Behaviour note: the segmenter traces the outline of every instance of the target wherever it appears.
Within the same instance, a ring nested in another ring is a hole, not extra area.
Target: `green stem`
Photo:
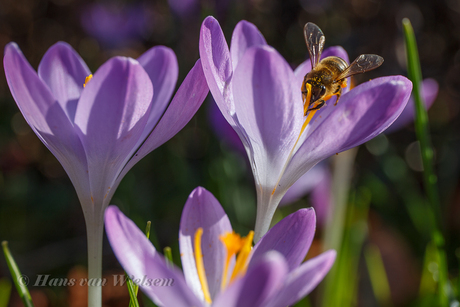
[[[103,233],[103,227],[104,223],[102,215],[95,214],[91,216],[86,216],[87,241],[88,243],[88,306],[93,307],[98,307],[102,306],[102,287],[103,283],[102,276],[102,255]]]
[[[442,218],[439,195],[437,187],[437,177],[434,171],[433,156],[433,149],[431,144],[429,128],[428,117],[420,90],[422,78],[417,46],[415,36],[409,19],[404,18],[402,22],[405,36],[406,50],[408,71],[408,75],[413,84],[413,94],[415,106],[415,127],[417,139],[420,143],[421,153],[424,170],[423,175],[424,185],[428,199],[430,203],[435,220],[432,229],[432,240],[438,248],[440,257],[439,264],[439,302],[440,306],[448,306],[448,298],[446,293],[448,278],[447,263],[444,248],[444,239],[442,233]]]

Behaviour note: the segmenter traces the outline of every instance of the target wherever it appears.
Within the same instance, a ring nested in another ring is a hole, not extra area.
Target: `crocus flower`
[[[140,287],[157,305],[166,307],[199,306],[239,307],[246,306],[283,307],[293,304],[312,291],[328,272],[335,259],[335,251],[331,250],[302,263],[314,237],[315,227],[315,215],[313,209],[302,209],[286,217],[273,227],[251,250],[252,240],[252,232],[244,239],[233,233],[229,220],[222,207],[212,194],[199,186],[191,193],[182,213],[179,235],[179,241],[183,273],[165,260],[135,224],[119,211],[117,207],[111,205],[106,211],[105,220],[108,239],[116,256],[123,267],[131,278],[137,281]],[[167,283],[169,286],[154,286]],[[235,260],[235,253],[239,250],[239,253]]]
[[[397,119],[384,133],[391,133],[401,129],[408,124],[414,121],[415,113],[415,107],[412,95],[405,108],[401,114]],[[424,79],[421,84],[421,94],[423,98],[425,104],[425,108],[429,109],[434,102],[437,96],[439,86],[437,82],[433,79]]]
[[[359,145],[371,139],[386,129],[400,114],[408,101],[412,87],[411,83],[406,77],[394,76],[379,78],[366,82],[343,94],[338,104],[334,107],[335,97],[328,101],[326,106],[316,112],[311,112],[305,119],[300,87],[304,76],[311,68],[310,61],[305,61],[294,71],[279,53],[267,44],[264,38],[254,25],[245,21],[238,23],[233,33],[231,47],[229,48],[218,22],[212,17],[207,17],[203,22],[200,35],[200,54],[204,71],[211,93],[224,116],[240,137],[248,155],[254,176],[257,193],[257,214],[255,230],[256,241],[268,230],[270,222],[279,202],[291,185],[318,162],[332,155]],[[330,49],[329,55],[337,55],[347,60],[346,55],[342,48]]]
[[[149,16],[145,8],[140,5],[122,5],[103,3],[92,3],[84,8],[81,18],[81,24],[84,30],[101,44],[105,47],[113,48],[126,46],[136,40],[146,36],[151,29],[152,25],[151,16]]]
[[[41,61],[37,73],[30,65],[16,44],[12,42],[5,47],[4,64],[5,74],[13,97],[28,124],[45,145],[61,163],[74,185],[84,213],[87,226],[89,265],[89,278],[99,278],[101,273],[101,255],[104,211],[122,178],[131,167],[147,154],[168,140],[184,127],[198,109],[208,92],[201,65],[199,60],[189,73],[168,106],[178,75],[177,60],[172,50],[161,46],[150,49],[137,60],[123,57],[116,57],[109,60],[96,71],[92,79],[87,78],[91,73],[82,59],[67,43],[59,42],[48,50]],[[90,306],[100,306],[100,290],[94,297],[90,286]]]

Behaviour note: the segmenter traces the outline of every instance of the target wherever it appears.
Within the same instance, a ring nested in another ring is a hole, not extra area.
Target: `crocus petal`
[[[281,253],[285,258],[290,270],[292,270],[298,266],[304,259],[310,247],[315,234],[316,222],[315,213],[312,208],[308,208],[304,209],[301,209],[284,218],[269,230],[254,247],[252,257],[249,266],[250,266],[258,262],[261,257],[267,252],[271,250],[275,250]]]
[[[277,293],[285,280],[288,269],[284,259],[278,252],[272,251],[263,256],[252,268],[249,268],[245,276],[233,282],[214,302],[213,306],[226,307],[248,307],[267,306],[267,304]]]
[[[312,191],[322,180],[326,172],[326,167],[322,164],[318,164],[306,173],[295,182],[288,190],[282,199],[279,205],[286,205],[294,202],[298,200],[304,196]]]
[[[85,79],[91,73],[83,59],[79,56],[71,46],[63,42],[59,42],[50,47],[43,57],[38,68],[38,75],[48,86],[62,108],[67,114],[71,122],[73,122],[78,100],[84,87]]]
[[[290,306],[310,293],[324,278],[329,271],[335,261],[336,253],[334,250],[330,250],[304,263],[299,267],[289,273],[286,280],[284,287],[267,305],[267,307],[281,307]]]
[[[303,114],[300,91],[295,87],[293,72],[288,64],[273,48],[266,46],[256,46],[247,51],[244,55],[235,71],[233,85],[236,110],[240,123],[251,140],[251,144],[254,155],[252,163],[255,163],[255,175],[257,184],[264,184],[263,188],[270,188],[270,192],[274,188],[289,154],[297,139],[303,119]]]
[[[109,206],[105,213],[105,223],[107,235],[112,248],[117,258],[124,269],[129,275],[141,281],[139,285],[143,292],[153,300],[157,304],[163,306],[182,306],[186,307],[193,306],[203,306],[202,302],[195,296],[187,285],[183,276],[179,270],[174,267],[168,267],[164,258],[158,253],[142,231],[115,206]],[[159,287],[148,283],[148,279],[154,281],[158,280],[167,281],[171,281],[170,286],[163,286]]]
[[[190,195],[183,209],[180,226],[179,241],[181,259],[185,277],[187,282],[198,297],[203,297],[203,294],[197,272],[194,254],[194,240],[197,229],[201,227],[203,229],[202,244],[203,261],[210,293],[212,299],[220,292],[222,272],[227,254],[226,248],[219,239],[219,236],[232,231],[230,222],[222,207],[214,196],[208,191],[201,187],[197,187]]]
[[[103,203],[104,199],[97,199],[101,196],[105,199],[112,186],[113,182],[134,151],[134,147],[143,131],[146,122],[153,93],[153,88],[149,77],[138,61],[128,58],[116,57],[108,61],[98,69],[83,91],[76,110],[75,123],[78,128],[87,156],[92,195],[95,203]]]
[[[7,81],[11,91],[12,95],[25,119],[32,129],[40,139],[59,161],[63,166],[75,187],[81,200],[89,190],[88,186],[87,165],[84,149],[80,140],[67,116],[46,85],[41,81],[36,73],[24,57],[18,46],[14,43],[10,43],[5,47],[4,66]]]
[[[407,78],[400,76],[384,77],[365,82],[343,96],[339,104],[318,124],[313,121],[311,130],[303,132],[308,134],[304,141],[294,155],[286,170],[280,182],[280,191],[290,186],[303,174],[320,161],[327,157],[359,145],[371,139],[386,129],[397,118],[404,108],[409,98],[412,88],[412,84]]]
[[[233,103],[233,95],[231,89],[231,79],[233,72],[233,68],[230,53],[223,33],[217,20],[213,17],[209,16],[203,21],[200,34],[199,50],[205,76],[210,90],[219,108],[226,119],[232,126],[235,126],[235,122],[232,117],[236,111]]]
[[[117,185],[123,177],[135,164],[149,153],[163,144],[176,134],[189,122],[203,102],[209,90],[207,86],[200,60],[199,59],[190,71],[177,91],[171,103],[157,125],[136,153],[130,160],[117,180]]]
[[[408,124],[414,121],[415,117],[415,109],[413,97],[411,97],[405,108],[401,114],[392,125],[385,130],[386,134],[394,132],[402,128]],[[424,100],[425,106],[427,110],[431,107],[437,96],[439,86],[437,82],[433,79],[424,79],[421,85],[421,93]]]
[[[250,47],[260,45],[267,45],[266,40],[257,28],[256,26],[249,22],[243,20],[238,23],[235,27],[233,33],[231,42],[230,51],[232,62],[233,67],[236,67],[238,62],[244,54]]]
[[[178,66],[177,59],[173,51],[169,48],[162,46],[157,46],[150,49],[138,58],[139,63],[141,64],[151,79],[155,93],[152,99],[152,106],[150,111],[150,115],[143,134],[140,138],[143,142],[150,133],[164,112],[169,103],[177,81],[178,75]]]

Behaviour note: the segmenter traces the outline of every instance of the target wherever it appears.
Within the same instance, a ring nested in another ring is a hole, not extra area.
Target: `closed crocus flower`
[[[128,170],[144,156],[168,140],[184,127],[198,109],[208,92],[200,60],[191,70],[169,105],[179,70],[174,52],[167,47],[153,47],[136,60],[124,57],[116,57],[109,60],[100,67],[91,79],[91,72],[81,58],[68,44],[59,42],[48,50],[41,61],[37,73],[30,65],[15,42],[5,47],[4,66],[7,81],[14,99],[27,122],[35,133],[60,162],[73,183],[82,206],[87,226],[89,265],[89,278],[99,278],[101,273],[101,255],[104,211],[121,180]],[[89,306],[100,306],[100,287],[90,287]]]
[[[378,78],[364,83],[349,91],[344,90],[339,103],[334,107],[335,97],[327,101],[327,105],[316,112],[313,118],[306,118],[304,114],[301,87],[305,74],[311,70],[310,60],[304,62],[294,71],[279,53],[267,44],[264,38],[254,25],[245,21],[238,23],[233,33],[230,49],[218,22],[212,17],[207,17],[202,24],[200,38],[200,54],[205,76],[214,99],[225,118],[238,134],[248,154],[255,181],[257,193],[257,214],[255,232],[256,242],[268,229],[273,215],[280,201],[290,186],[306,172],[323,159],[366,142],[385,130],[400,114],[408,101],[412,87],[411,81],[402,76],[393,76]],[[324,51],[323,56],[334,55],[347,59],[346,53],[339,47]]]
[[[108,239],[117,258],[130,277],[137,281],[142,291],[158,305],[166,307],[212,306],[227,307],[257,306],[270,307],[282,307],[292,305],[312,291],[328,272],[335,259],[336,252],[331,250],[302,263],[314,237],[315,227],[315,215],[313,209],[302,209],[286,217],[277,224],[252,248],[252,231],[245,239],[234,233],[227,216],[219,203],[209,191],[199,187],[191,193],[182,213],[179,234],[179,242],[183,273],[174,266],[169,265],[137,226],[114,206],[108,208],[105,215],[105,221]]]

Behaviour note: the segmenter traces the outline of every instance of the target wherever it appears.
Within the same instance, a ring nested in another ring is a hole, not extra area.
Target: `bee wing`
[[[372,54],[363,54],[358,57],[351,63],[349,67],[342,72],[336,79],[337,80],[343,79],[351,76],[357,74],[363,73],[374,69],[380,66],[385,60],[380,56]]]
[[[313,70],[319,62],[324,45],[325,41],[325,37],[323,33],[319,27],[313,23],[310,22],[305,25],[304,30],[304,34],[306,43],[310,57]]]

